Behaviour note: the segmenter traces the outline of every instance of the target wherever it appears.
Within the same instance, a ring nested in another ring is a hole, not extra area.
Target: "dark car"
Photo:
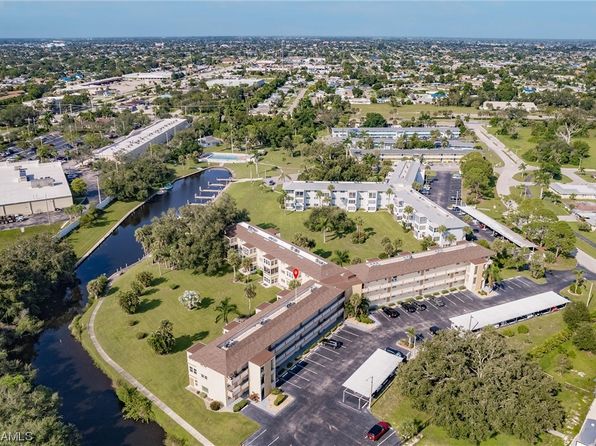
[[[417,333],[415,336],[416,343],[417,342],[421,342],[425,340],[423,339],[425,339],[423,334],[421,333]]]
[[[435,297],[434,303],[438,306],[436,307],[441,307],[445,306],[445,302],[444,301],[441,297],[437,297],[436,299]]]
[[[425,311],[427,308],[426,304],[419,302],[414,302],[413,304],[416,308],[417,310],[421,311]]]
[[[416,312],[416,307],[409,303],[404,302],[400,304],[401,308],[408,312],[408,313],[412,313]]]
[[[385,314],[391,318],[396,318],[400,316],[400,314],[396,309],[388,307],[383,307],[382,310]]]
[[[322,342],[323,345],[334,349],[338,349],[344,344],[340,341],[338,341],[334,339],[323,339]]]
[[[429,328],[429,332],[434,336],[435,335],[440,331],[441,331],[441,328],[437,326],[434,325]]]
[[[390,428],[390,424],[384,421],[380,421],[369,430],[366,437],[370,440],[374,441],[378,441]]]
[[[387,347],[386,346],[385,351],[399,357],[400,358],[405,361],[406,359],[406,355],[399,350],[396,349],[391,347]]]

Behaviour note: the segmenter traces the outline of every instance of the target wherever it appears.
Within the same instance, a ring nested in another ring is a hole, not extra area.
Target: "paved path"
[[[577,250],[576,259],[578,264],[582,266],[591,272],[596,274],[596,259],[595,259],[585,252],[578,248]]]
[[[562,174],[568,177],[572,180],[572,184],[581,184],[585,185],[589,184],[593,184],[581,177],[577,174],[577,168],[562,168],[561,170]]]
[[[128,382],[136,388],[154,404],[194,438],[202,444],[206,446],[214,446],[213,443],[177,414],[167,405],[145,387],[136,379],[111,358],[105,351],[97,339],[94,329],[94,325],[97,312],[101,308],[104,298],[100,298],[92,313],[88,326],[88,330],[92,344],[103,360]]]
[[[307,90],[307,87],[303,87],[298,93],[295,98],[291,105],[289,106],[287,111],[287,115],[292,116],[293,113],[297,106],[299,105],[300,101],[304,96]]]

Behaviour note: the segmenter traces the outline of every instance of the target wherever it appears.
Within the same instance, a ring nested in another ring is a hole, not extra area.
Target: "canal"
[[[139,446],[162,445],[165,434],[155,422],[146,424],[122,419],[120,403],[112,388],[111,381],[94,363],[78,341],[71,336],[68,327],[69,320],[44,330],[36,344],[33,365],[37,370],[36,382],[60,393],[62,400],[62,413],[66,421],[73,423],[81,433],[84,445],[94,446],[115,445]],[[216,168],[206,170],[176,182],[168,193],[155,196],[130,215],[77,269],[77,276],[80,281],[81,292],[86,296],[86,286],[89,281],[102,274],[109,276],[120,269],[137,261],[143,254],[142,248],[135,240],[134,233],[136,229],[147,224],[169,209],[175,209],[195,201],[195,194],[199,193],[199,189],[214,189],[218,179],[227,179],[232,176],[227,169]],[[201,192],[200,196],[205,196],[207,192]]]

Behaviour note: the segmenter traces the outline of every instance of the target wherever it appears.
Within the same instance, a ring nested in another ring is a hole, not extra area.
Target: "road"
[[[291,105],[289,106],[287,111],[287,115],[290,116],[294,113],[293,112],[298,105],[300,101],[304,96],[307,90],[306,86],[299,91]]]

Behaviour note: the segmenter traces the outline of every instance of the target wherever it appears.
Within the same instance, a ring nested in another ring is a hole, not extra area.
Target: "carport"
[[[525,247],[535,249],[536,245],[497,221],[480,211],[476,208],[471,206],[458,206],[460,210],[469,215],[474,219],[483,224],[494,232],[500,235],[513,243],[519,247],[523,248]]]
[[[358,402],[358,410],[370,403],[373,395],[379,391],[388,381],[391,378],[402,359],[381,349],[377,349],[343,384],[344,389],[341,401],[345,403],[346,395],[357,398]],[[364,404],[361,403],[364,399]]]
[[[497,328],[544,314],[559,310],[567,304],[569,300],[552,291],[549,291],[544,293],[538,294],[496,306],[450,318],[452,328],[456,328],[469,331],[474,331],[479,330],[487,326],[493,326]]]

